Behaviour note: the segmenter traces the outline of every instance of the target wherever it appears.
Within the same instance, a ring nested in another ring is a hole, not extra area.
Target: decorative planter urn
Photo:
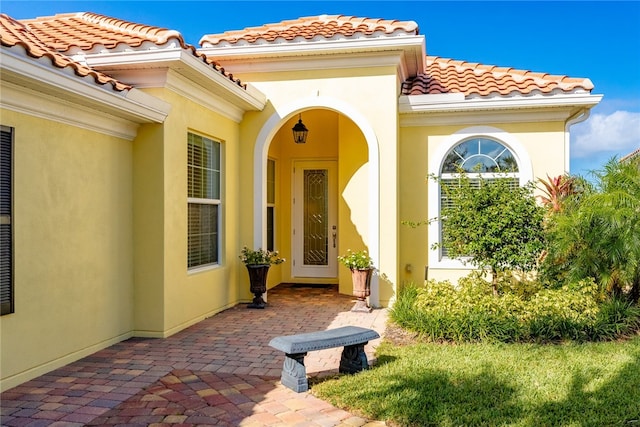
[[[351,269],[353,288],[353,294],[357,299],[356,303],[351,310],[353,312],[371,312],[371,308],[367,304],[366,299],[370,294],[370,285],[373,269]]]
[[[249,274],[250,284],[250,290],[254,295],[253,301],[248,306],[248,308],[263,309],[265,308],[265,302],[261,296],[266,292],[267,288],[266,289],[267,276],[270,265],[265,263],[265,265],[259,264],[261,265],[246,265]]]

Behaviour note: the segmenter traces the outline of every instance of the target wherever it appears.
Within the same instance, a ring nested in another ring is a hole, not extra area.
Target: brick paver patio
[[[383,422],[366,420],[332,406],[308,393],[296,393],[280,385],[279,378],[284,358],[282,353],[268,346],[270,339],[276,336],[320,330],[349,325],[369,327],[383,335],[386,323],[386,309],[375,310],[371,313],[355,313],[350,311],[354,301],[352,297],[338,294],[335,287],[299,287],[284,283],[269,292],[267,309],[261,310],[248,309],[242,304],[218,314],[166,339],[149,339],[135,338],[122,342],[2,393],[0,398],[1,426],[86,426],[108,425],[131,426],[309,426],[384,426]],[[309,376],[336,375],[342,348],[309,352],[305,361]],[[373,352],[380,339],[369,343],[365,348],[370,362],[375,362]]]

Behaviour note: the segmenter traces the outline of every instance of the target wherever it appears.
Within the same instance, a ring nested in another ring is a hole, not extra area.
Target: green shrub
[[[605,299],[594,280],[585,280],[556,289],[543,288],[541,284],[528,281],[521,287],[511,280],[501,283],[501,294],[497,297],[493,296],[491,284],[475,273],[459,280],[457,287],[446,281],[428,280],[424,286],[406,285],[400,290],[396,303],[390,311],[391,319],[402,327],[417,332],[426,340],[463,342],[492,341],[508,342],[572,340],[581,341],[613,339],[640,330],[640,307],[621,300]]]
[[[416,318],[419,312],[413,308],[417,296],[418,288],[414,283],[409,283],[399,287],[396,300],[389,312],[396,324],[407,329],[415,329],[415,325],[417,324]]]
[[[600,304],[599,310],[594,321],[587,330],[587,335],[590,340],[599,341],[613,340],[622,337],[628,336],[640,330],[640,306],[636,305],[627,299],[617,297],[613,297],[606,300]]]
[[[581,281],[576,284],[563,286],[558,289],[542,289],[531,297],[526,303],[527,308],[522,317],[522,322],[527,330],[527,335],[534,340],[556,340],[569,339],[583,341],[587,339],[587,329],[594,323],[598,313],[601,296],[597,285],[591,280],[589,281]]]

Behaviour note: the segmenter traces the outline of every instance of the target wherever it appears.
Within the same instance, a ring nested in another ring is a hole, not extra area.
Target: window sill
[[[188,275],[192,275],[211,271],[216,270],[222,268],[222,264],[207,264],[209,265],[197,266],[199,267],[188,268],[187,273]]]

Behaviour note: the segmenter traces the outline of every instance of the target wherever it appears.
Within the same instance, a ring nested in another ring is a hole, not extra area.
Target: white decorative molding
[[[59,68],[52,65],[49,58],[44,57],[37,60],[27,56],[23,48],[12,48],[2,47],[2,61],[0,65],[2,72],[2,83],[11,83],[68,100],[79,105],[118,117],[140,123],[162,123],[170,110],[170,105],[159,99],[144,93],[136,89],[121,91],[115,91],[110,84],[98,84],[92,75],[84,77],[76,75],[71,67]]]
[[[359,53],[347,54],[343,53],[325,56],[300,57],[302,56],[282,58],[274,57],[265,58],[258,61],[250,61],[229,59],[224,62],[224,69],[235,74],[260,73],[271,73],[295,71],[307,71],[335,69],[372,68],[381,67],[398,66],[401,61],[401,52],[375,52],[373,53]]]
[[[315,39],[311,42],[304,41],[257,44],[259,43],[225,46],[213,46],[206,43],[198,50],[224,64],[225,69],[235,74],[262,72],[304,71],[330,69],[347,69],[363,67],[398,66],[402,81],[421,73],[426,69],[426,52],[424,35],[403,35],[390,37],[347,39]]]
[[[266,96],[251,85],[241,86],[227,76],[216,70],[201,58],[194,56],[191,51],[179,47],[171,49],[136,51],[113,52],[92,54],[86,56],[87,64],[93,68],[100,70],[124,82],[142,87],[160,87],[164,82],[162,78],[162,72],[170,69],[184,76],[199,86],[199,90],[209,92],[244,110],[262,110],[266,103]],[[145,82],[143,77],[149,77],[149,81]],[[136,76],[140,71],[144,73],[140,76]],[[154,72],[149,70],[161,70]]]
[[[243,115],[245,111],[225,99],[213,94],[202,87],[195,84],[182,75],[172,70],[167,70],[167,74],[165,83],[165,87],[194,102],[201,105],[205,108],[217,113],[238,123],[242,120]]]
[[[49,120],[128,140],[132,140],[136,137],[139,124],[132,121],[126,120],[97,111],[39,92],[34,91],[25,87],[3,82],[0,106],[9,110],[40,118]]]
[[[481,124],[489,121],[507,123],[522,122],[565,121],[579,110],[593,107],[602,100],[602,95],[578,94],[558,94],[551,96],[516,97],[506,98],[474,99],[467,100],[460,94],[446,94],[446,96],[440,95],[404,95],[399,97],[400,125],[404,127],[417,126],[428,126],[462,124]]]

